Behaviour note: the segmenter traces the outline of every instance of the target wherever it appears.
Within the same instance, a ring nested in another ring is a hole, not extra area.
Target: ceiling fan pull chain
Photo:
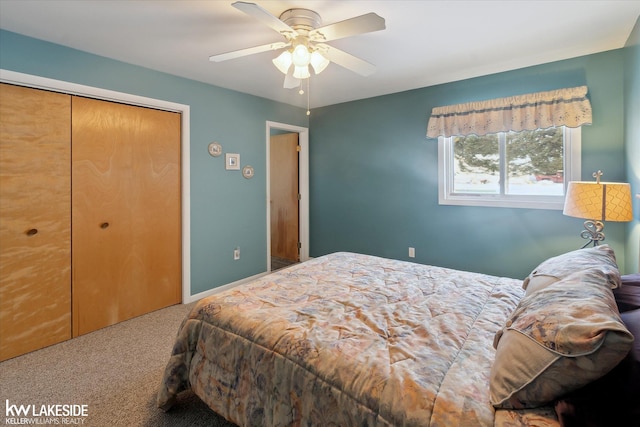
[[[307,79],[307,110],[306,115],[309,116],[310,114],[310,78]]]

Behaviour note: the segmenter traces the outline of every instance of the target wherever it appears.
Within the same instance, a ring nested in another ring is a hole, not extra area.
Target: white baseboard
[[[183,300],[183,304],[187,304],[215,294],[220,293],[227,290],[249,282],[257,279],[269,274],[269,272],[265,272],[252,276],[230,283],[190,296]]]

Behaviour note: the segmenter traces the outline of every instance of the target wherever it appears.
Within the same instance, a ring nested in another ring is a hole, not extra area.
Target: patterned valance
[[[544,129],[556,126],[578,127],[592,122],[592,111],[590,103],[586,95],[588,90],[586,86],[569,88],[490,100],[433,108],[428,124],[427,137],[434,138],[441,136],[448,137],[454,135],[468,135],[472,134],[481,135],[506,131],[515,131]]]

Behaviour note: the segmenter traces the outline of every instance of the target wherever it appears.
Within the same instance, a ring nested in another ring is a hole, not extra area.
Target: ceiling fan
[[[331,41],[356,35],[385,29],[385,20],[373,12],[321,27],[321,16],[312,10],[297,8],[286,10],[278,18],[257,4],[247,2],[237,1],[232,6],[248,15],[253,17],[282,35],[286,40],[210,56],[209,61],[219,62],[273,50],[285,49],[273,62],[278,69],[285,74],[284,88],[294,88],[299,86],[302,79],[310,78],[309,65],[314,69],[315,74],[319,74],[332,62],[361,75],[368,76],[376,70],[374,65],[325,43]]]

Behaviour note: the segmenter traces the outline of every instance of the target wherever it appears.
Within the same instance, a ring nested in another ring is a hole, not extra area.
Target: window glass
[[[565,187],[563,172],[564,159],[563,128],[551,128],[550,129],[518,132],[510,132],[505,135],[506,145],[507,183],[505,190],[506,194],[533,195],[550,195],[563,196]]]
[[[500,160],[498,134],[482,136],[471,135],[464,137],[453,137],[454,151],[454,185],[453,192],[457,194],[500,194]]]
[[[482,136],[473,135],[439,138],[439,199],[441,204],[542,208],[549,209],[562,209],[567,181],[580,179],[580,128],[571,129],[562,127],[518,132],[504,132]]]

